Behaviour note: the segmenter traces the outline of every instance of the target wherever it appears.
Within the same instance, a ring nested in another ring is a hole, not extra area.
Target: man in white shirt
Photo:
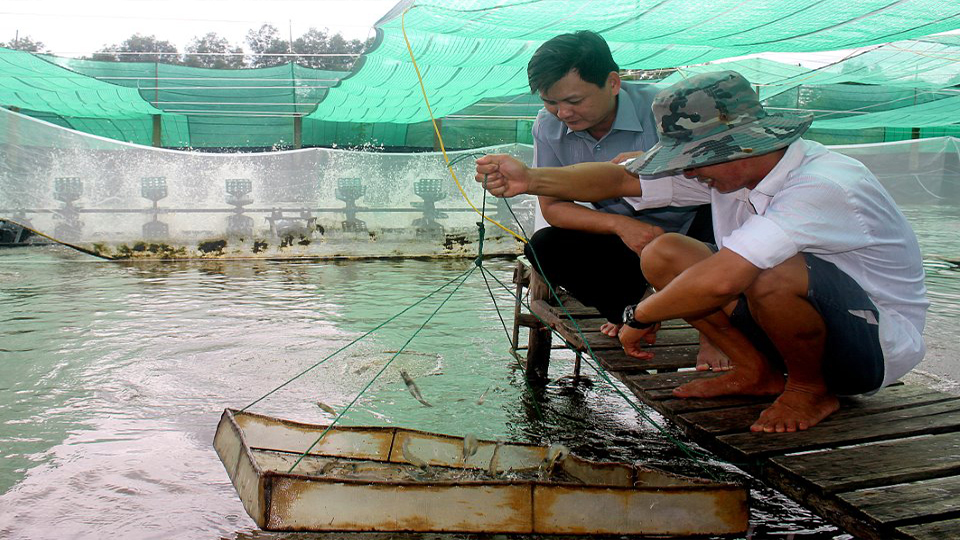
[[[716,378],[695,380],[673,391],[680,398],[705,398],[729,395],[765,395],[778,396],[751,427],[752,431],[777,432],[804,430],[816,424],[840,408],[837,396],[870,393],[895,381],[919,363],[925,352],[922,334],[927,306],[920,253],[915,235],[887,192],[862,164],[798,137],[810,126],[810,116],[766,113],[748,82],[736,72],[726,71],[695,76],[662,91],[653,103],[661,143],[622,170],[601,164],[532,171],[496,155],[478,159],[478,179],[486,178],[492,194],[506,197],[523,192],[562,196],[574,193],[584,201],[613,193],[630,197],[634,206],[688,204],[704,192],[692,180],[707,185],[712,206],[717,246],[710,246],[679,235],[667,234],[650,243],[641,254],[643,273],[659,292],[625,309],[621,341],[629,355],[649,357],[641,348],[662,320],[683,316],[731,358],[734,369]],[[631,174],[656,177],[639,181]]]

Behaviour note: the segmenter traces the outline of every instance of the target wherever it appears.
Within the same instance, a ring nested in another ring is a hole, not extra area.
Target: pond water
[[[123,264],[104,262],[58,247],[0,249],[0,535],[6,538],[304,538],[260,532],[244,511],[210,443],[222,409],[245,407],[316,364],[320,365],[253,405],[254,412],[325,424],[357,398],[341,420],[348,425],[393,425],[481,438],[564,444],[586,458],[643,462],[692,475],[713,475],[751,482],[728,464],[686,456],[673,441],[682,437],[654,413],[637,414],[608,384],[577,385],[559,377],[571,373],[571,354],[555,354],[550,376],[558,380],[536,394],[525,386],[497,310],[510,326],[513,298],[497,282],[474,271],[454,293],[457,280],[472,268],[472,261],[377,260],[335,263],[223,261]],[[948,390],[956,389],[960,303],[960,241],[957,207],[906,208],[923,244],[932,305],[927,328],[929,356],[915,377]],[[842,533],[769,489],[752,483],[751,537],[846,538]],[[455,283],[332,358],[324,359],[453,279]],[[483,263],[501,282],[509,283],[513,261],[497,259]],[[430,408],[411,397],[399,370],[414,378]],[[425,322],[448,295],[449,299],[432,320]]]

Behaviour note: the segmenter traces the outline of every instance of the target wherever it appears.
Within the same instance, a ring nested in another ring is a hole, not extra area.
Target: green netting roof
[[[445,143],[455,148],[530,141],[529,126],[541,104],[527,87],[526,64],[540,43],[562,32],[590,29],[603,33],[622,69],[682,68],[666,84],[695,72],[735,68],[758,86],[768,108],[813,110],[817,119],[811,133],[830,133],[832,137],[848,137],[840,132],[860,130],[873,141],[897,138],[954,129],[960,113],[952,86],[960,83],[960,35],[926,36],[960,27],[960,0],[717,0],[709,3],[674,0],[611,0],[602,3],[574,0],[410,0],[401,2],[377,23],[378,41],[350,73],[318,70],[292,64],[256,69],[220,70],[152,63],[102,62],[50,57],[0,49],[0,106],[17,107],[31,115],[63,126],[124,141],[152,144],[152,117],[162,110],[162,144],[169,147],[265,147],[294,145],[298,131],[304,146],[385,145],[395,147],[432,147],[433,132],[401,30],[401,15],[406,9],[405,24],[436,118],[442,118]],[[717,64],[718,60],[761,52],[807,52],[876,45],[875,49],[816,70],[755,58]]]
[[[941,88],[960,84],[960,36],[955,35],[929,36],[920,40],[908,40],[886,44],[864,53],[855,55],[818,69],[810,69],[761,58],[754,58],[683,67],[662,81],[662,85],[667,86],[694,74],[727,69],[738,71],[760,88],[761,99],[765,99],[800,86],[852,83],[913,88]]]
[[[602,4],[573,0],[460,0],[451,8],[449,0],[412,0],[400,3],[377,24],[379,45],[364,57],[361,68],[331,91],[312,116],[339,121],[414,122],[428,119],[401,30],[401,15],[407,8],[404,25],[436,116],[445,116],[486,97],[520,94],[526,90],[526,64],[538,44],[560,33],[588,29],[600,32],[608,41],[621,69],[648,69],[681,66],[761,52],[803,52],[852,48],[912,38],[955,29],[960,21],[960,3],[954,0],[774,0],[693,2],[676,0],[608,0]]]
[[[328,88],[338,82],[347,72],[314,69],[291,63],[266,68],[246,69],[212,69],[156,63],[94,61],[48,56],[49,61],[96,79],[135,89],[139,92],[139,97],[165,111],[185,115],[189,120],[189,145],[196,147],[267,147],[294,144],[293,117],[309,113],[326,94]],[[361,139],[347,134],[348,128],[319,129],[304,124],[303,142],[308,145],[328,145],[344,138]],[[354,126],[355,135],[368,135],[372,130]],[[395,137],[383,143],[403,145]],[[175,141],[164,138],[164,145],[176,146]]]
[[[814,127],[820,129],[862,129],[876,127],[890,127],[915,128],[957,125],[960,121],[960,101],[953,99],[959,91],[948,87],[960,83],[960,36],[945,35],[891,43],[814,70],[761,58],[754,58],[685,67],[663,80],[660,84],[666,86],[698,73],[730,69],[739,72],[756,85],[766,105],[774,109],[798,109],[812,111],[815,116]]]
[[[79,73],[118,85],[137,89],[143,99],[166,111],[196,115],[226,113],[237,115],[269,115],[286,116],[310,112],[326,94],[328,88],[338,82],[347,72],[314,69],[291,63],[266,68],[246,69],[210,69],[159,63],[94,61],[49,56],[50,61]]]
[[[136,91],[99,81],[59,67],[29,53],[4,48],[0,48],[0,105],[77,117],[128,119],[163,113],[141,99]]]
[[[897,109],[835,119],[818,119],[814,125],[819,128],[830,129],[858,129],[868,127],[898,127],[909,128],[934,127],[952,125],[960,125],[960,94],[956,96],[911,106],[902,107]]]

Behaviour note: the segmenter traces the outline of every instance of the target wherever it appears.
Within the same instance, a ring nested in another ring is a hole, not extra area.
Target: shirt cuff
[[[773,221],[763,216],[753,215],[743,225],[721,240],[720,247],[729,249],[741,256],[755,266],[761,269],[769,269],[780,264],[798,253],[797,246],[785,232]]]
[[[642,210],[652,208],[657,208],[670,205],[673,199],[673,177],[663,177],[652,179],[640,179],[642,193],[642,197],[623,197],[624,201],[631,205],[635,210]]]

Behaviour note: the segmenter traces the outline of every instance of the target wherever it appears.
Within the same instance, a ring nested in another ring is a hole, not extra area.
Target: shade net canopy
[[[682,67],[657,84],[663,88],[695,74],[724,70],[736,70],[753,83],[768,110],[801,110],[813,113],[814,123],[807,137],[829,144],[857,142],[877,142],[960,134],[960,87],[960,35],[943,35],[886,44],[863,51],[853,51],[836,62],[818,69],[809,69],[764,58],[753,58]]]
[[[599,10],[596,3],[568,0],[497,1],[483,0],[401,2],[378,22],[378,39],[349,72],[317,70],[293,63],[261,69],[219,70],[155,63],[105,62],[41,56],[9,50],[0,55],[0,104],[61,126],[122,141],[173,148],[263,150],[316,146],[402,150],[435,148],[434,133],[401,27],[405,28],[431,102],[447,147],[466,148],[505,143],[531,143],[530,128],[540,104],[526,85],[526,65],[537,46],[559,33],[588,28],[600,31],[610,43],[616,60],[624,69],[678,69],[664,84],[706,70],[735,68],[756,84],[766,106],[776,109],[800,109],[813,112],[816,120],[808,137],[829,144],[877,142],[958,134],[956,102],[960,55],[960,35],[925,35],[960,27],[960,1],[901,0],[864,2],[760,0],[742,2],[610,1]],[[725,61],[747,53],[823,51],[863,45],[832,65],[814,70],[761,58]]]
[[[913,38],[955,29],[960,19],[960,2],[931,0],[869,0],[857,2],[834,0],[776,0],[693,2],[650,0],[609,0],[600,9],[595,3],[572,0],[541,0],[508,2],[501,0],[463,0],[452,4],[444,0],[403,1],[377,23],[379,42],[364,58],[360,68],[334,88],[311,116],[337,121],[418,122],[428,118],[406,42],[416,59],[435,117],[454,113],[486,97],[515,95],[527,91],[526,64],[540,43],[558,34],[584,29],[599,31],[610,44],[614,57],[622,69],[650,69],[681,66],[763,52],[807,52],[861,47]]]
[[[136,90],[104,82],[60,67],[30,53],[0,47],[0,106],[13,107],[31,115],[72,129],[120,140],[148,145],[153,141],[154,116],[163,116],[162,127],[165,139],[187,145],[189,135],[184,118],[166,114],[142,99]]]
[[[0,218],[106,258],[335,258],[417,256],[475,256],[479,247],[478,215],[469,204],[481,209],[489,217],[519,232],[514,214],[526,225],[532,222],[532,201],[528,196],[510,203],[487,197],[473,178],[472,154],[451,154],[451,159],[464,158],[454,165],[470,203],[462,198],[439,153],[383,153],[322,149],[240,154],[217,154],[165,150],[115,142],[62,128],[0,108]],[[484,254],[516,254],[522,245],[514,236],[487,222],[484,245]],[[514,145],[480,150],[511,153],[529,162],[531,148]]]
[[[104,82],[135,89],[140,99],[166,112],[181,115],[189,120],[189,146],[201,148],[213,147],[256,148],[282,146],[291,147],[294,143],[293,118],[311,113],[330,88],[349,72],[315,69],[291,63],[271,67],[251,69],[213,69],[158,63],[136,62],[111,62],[49,56],[44,58],[55,64]],[[335,126],[325,126],[318,129],[311,120],[304,128],[307,145],[317,146],[350,139],[347,133],[338,133]],[[356,125],[357,139],[362,144],[372,130]],[[379,134],[386,143],[397,143],[396,138]],[[181,146],[172,141],[164,141],[164,146]]]

